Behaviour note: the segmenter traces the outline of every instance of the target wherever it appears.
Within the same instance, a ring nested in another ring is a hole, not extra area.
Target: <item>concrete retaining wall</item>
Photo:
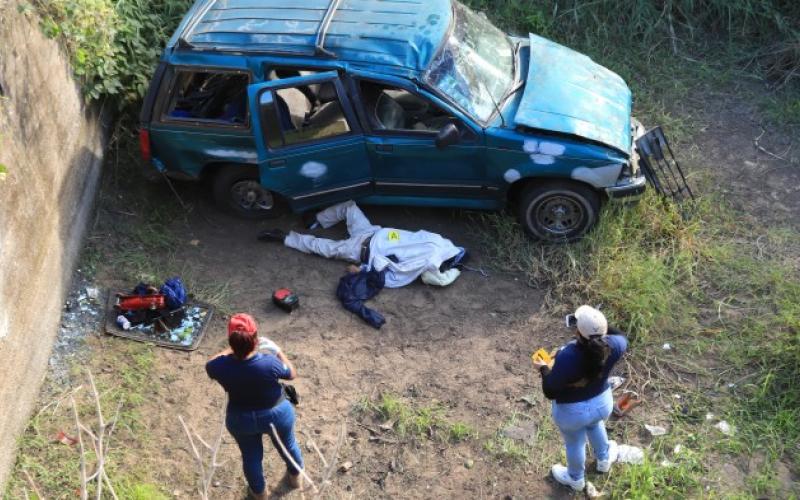
[[[8,175],[0,183],[0,493],[13,463],[16,438],[24,428],[46,370],[51,349],[56,334],[65,293],[92,207],[100,171],[106,129],[97,111],[84,106],[80,91],[73,79],[64,53],[57,42],[43,36],[35,18],[18,13],[17,0],[0,0],[0,163],[8,167]]]

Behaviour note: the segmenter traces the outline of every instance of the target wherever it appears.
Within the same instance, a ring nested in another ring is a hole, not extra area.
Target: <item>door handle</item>
[[[378,152],[393,152],[393,145],[389,144],[377,144],[374,149]]]
[[[284,159],[276,159],[268,162],[268,165],[272,167],[281,167],[286,165],[286,160]]]

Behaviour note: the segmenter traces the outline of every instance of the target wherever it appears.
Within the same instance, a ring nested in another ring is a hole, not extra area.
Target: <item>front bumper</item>
[[[616,184],[605,189],[608,198],[612,200],[623,199],[627,201],[637,200],[644,192],[646,188],[647,180],[639,165],[640,158],[639,153],[636,147],[635,141],[646,133],[646,130],[639,120],[631,116],[631,138],[632,136],[630,167],[628,174],[619,179]]]
[[[638,176],[622,179],[614,186],[604,188],[609,198],[613,200],[618,199],[622,199],[629,200],[639,198],[644,192],[646,188],[646,177],[640,173]]]

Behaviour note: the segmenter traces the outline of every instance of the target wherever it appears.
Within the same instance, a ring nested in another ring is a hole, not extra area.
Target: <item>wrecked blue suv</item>
[[[454,0],[403,2],[388,0],[197,0],[166,47],[142,109],[140,139],[143,154],[158,169],[175,178],[209,180],[217,203],[245,217],[269,216],[286,207],[298,212],[352,198],[366,204],[391,204],[496,209],[512,204],[524,228],[538,240],[565,241],[580,237],[595,224],[602,200],[640,195],[646,186],[632,143],[643,131],[631,118],[631,94],[623,79],[581,54],[533,34],[522,39],[506,35],[485,18]]]

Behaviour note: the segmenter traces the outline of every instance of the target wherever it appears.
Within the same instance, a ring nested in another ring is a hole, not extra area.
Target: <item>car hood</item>
[[[531,33],[530,38],[530,64],[524,93],[514,119],[517,125],[574,135],[602,143],[629,154],[631,146],[630,118],[631,114],[631,92],[622,78],[584,55]]]

